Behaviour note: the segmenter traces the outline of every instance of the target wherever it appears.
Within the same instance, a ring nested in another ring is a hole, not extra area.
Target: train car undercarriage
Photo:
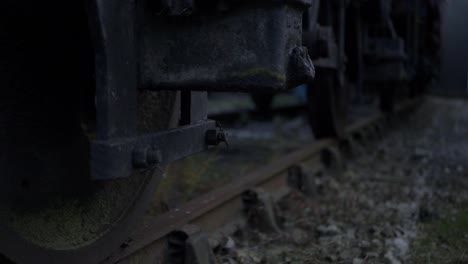
[[[423,62],[430,50],[418,54],[411,48],[411,65],[405,59],[405,47],[422,39],[414,30],[401,32],[389,22],[392,15],[419,18],[403,7],[400,13],[383,11],[381,27],[388,35],[374,37],[366,25],[375,22],[363,12],[385,8],[365,6],[367,1],[330,1],[308,0],[274,1],[217,1],[209,2],[180,0],[142,1],[121,0],[59,1],[20,1],[8,0],[0,5],[0,150],[0,253],[16,263],[98,263],[106,259],[112,251],[124,245],[132,226],[136,224],[164,172],[164,165],[227,141],[222,129],[215,121],[207,119],[207,92],[216,91],[274,94],[303,84],[309,85],[309,113],[312,127],[317,137],[339,137],[343,134],[350,91],[345,84],[352,78],[358,86],[377,81],[367,79],[370,69],[399,73],[390,80],[376,80],[397,83],[409,68],[414,70],[410,80],[427,80],[431,78]],[[391,111],[393,91],[383,93],[383,110]],[[348,40],[350,17],[361,25],[350,31],[355,38]]]

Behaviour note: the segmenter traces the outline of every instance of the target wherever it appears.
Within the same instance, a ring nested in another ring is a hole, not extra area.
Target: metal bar
[[[207,115],[208,109],[207,110],[208,98],[208,93],[204,92],[182,91],[181,94],[181,116],[180,125],[187,125],[198,122],[198,121],[207,119]]]
[[[205,120],[207,119],[208,109],[208,93],[206,92],[192,92],[191,95],[191,113],[190,117],[191,119],[191,123],[197,122],[200,120]]]
[[[94,180],[106,180],[118,178],[128,177],[135,168],[144,168],[144,165],[151,166],[166,164],[193,154],[201,152],[207,149],[205,138],[206,131],[216,128],[215,122],[211,120],[207,120],[196,124],[154,134],[150,134],[129,138],[123,138],[100,141],[94,141],[91,148],[91,173]]]
[[[338,63],[339,77],[340,85],[344,85],[345,79],[344,73],[345,71],[345,36],[346,24],[345,26],[346,20],[346,11],[345,13],[346,5],[345,0],[340,0],[339,5],[338,31]]]
[[[93,2],[90,8],[92,21],[91,22],[95,41],[96,57],[96,83],[97,87],[96,91],[97,111],[97,138],[100,140],[106,140],[116,137],[127,137],[135,135],[136,131],[137,101],[137,87],[138,83],[137,76],[138,65],[136,57],[136,29],[135,16],[136,12],[135,1],[119,0],[114,1],[98,0]]]

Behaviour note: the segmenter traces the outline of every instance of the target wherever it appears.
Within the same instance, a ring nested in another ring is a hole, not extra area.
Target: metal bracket
[[[282,89],[309,82],[315,76],[315,70],[306,49],[300,45],[302,13],[312,0],[301,0],[275,1],[257,0],[258,5],[236,4],[243,8],[241,12],[227,12],[222,16],[200,16],[189,19],[181,16],[195,12],[197,2],[189,0],[157,1],[149,6],[135,1],[118,0],[112,1],[96,0],[89,6],[90,20],[96,54],[96,140],[91,143],[90,161],[91,177],[95,180],[106,180],[129,177],[134,169],[149,169],[205,150],[208,146],[227,141],[222,129],[216,129],[215,122],[206,120],[206,93],[198,93],[193,91],[250,91],[261,89]],[[181,128],[153,134],[140,135],[138,129],[138,89],[181,91]],[[168,15],[182,15],[176,18],[157,14],[158,7],[169,10]],[[253,37],[262,41],[245,46],[245,41]],[[272,61],[270,54],[277,54]],[[252,53],[256,56],[243,56]],[[231,62],[226,65],[226,58]]]
[[[159,133],[143,135],[131,138],[121,138],[104,141],[94,141],[91,148],[91,174],[94,180],[106,180],[127,177],[131,175],[133,169],[150,168],[157,165],[163,165],[199,152],[206,150],[208,146],[205,139],[207,131],[216,130],[216,121],[208,120],[194,124],[166,131]]]
[[[245,191],[242,195],[242,198],[245,216],[248,224],[251,228],[258,230],[262,232],[271,233],[281,233],[280,223],[279,218],[277,205],[274,200],[273,196],[269,193],[259,189],[253,189]]]

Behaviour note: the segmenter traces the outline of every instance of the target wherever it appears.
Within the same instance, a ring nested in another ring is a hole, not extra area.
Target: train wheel
[[[346,119],[347,107],[347,99],[345,87],[341,85],[338,79],[336,70],[330,70],[318,69],[314,83],[308,87],[308,109],[309,121],[313,130],[315,137],[320,138],[335,137],[342,138],[345,134]]]
[[[66,263],[71,264],[98,263],[127,243],[129,233],[143,214],[146,206],[150,201],[162,173],[161,169],[136,171],[127,178],[108,181],[91,181],[89,173],[89,144],[94,136],[95,117],[94,104],[94,53],[87,26],[88,22],[82,1],[65,2],[54,0],[44,2],[7,0],[0,10],[0,88],[0,207],[0,261],[5,257],[16,263]],[[171,93],[151,94],[140,94],[140,130],[164,129],[170,126],[172,111],[176,96]]]

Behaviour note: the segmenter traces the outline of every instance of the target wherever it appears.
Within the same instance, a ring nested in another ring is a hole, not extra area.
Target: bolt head
[[[162,158],[162,155],[160,151],[156,148],[150,146],[146,146],[144,147],[140,147],[135,149],[133,153],[133,166],[136,168],[148,168],[155,165],[160,162],[161,162]]]

